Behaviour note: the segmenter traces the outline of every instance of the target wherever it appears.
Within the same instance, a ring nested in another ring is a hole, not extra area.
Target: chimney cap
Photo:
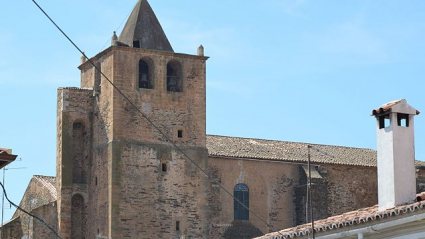
[[[399,99],[401,100],[397,100],[389,102],[385,104],[380,107],[373,110],[372,112],[372,116],[377,116],[390,113],[393,112],[401,113],[413,115],[419,115],[420,113],[421,112],[408,105],[406,100],[404,99]]]

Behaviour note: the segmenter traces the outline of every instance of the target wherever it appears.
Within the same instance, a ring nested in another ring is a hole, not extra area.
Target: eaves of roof
[[[0,169],[4,167],[15,160],[17,157],[17,155],[15,155],[8,153],[8,149],[0,148]]]
[[[408,216],[414,212],[425,213],[425,192],[417,195],[417,202],[399,206],[382,211],[379,212],[378,205],[349,212],[339,215],[316,221],[314,229],[317,237],[321,233],[339,229],[340,230],[349,230],[351,226],[362,225],[368,226],[369,223],[388,220],[391,218],[395,218],[398,216]],[[286,239],[306,236],[312,233],[311,224],[305,224],[299,226],[282,230],[278,232],[270,233],[260,237],[254,239]]]

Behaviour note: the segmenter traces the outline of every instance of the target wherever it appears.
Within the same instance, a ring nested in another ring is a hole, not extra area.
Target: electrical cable
[[[28,212],[13,202],[8,198],[6,190],[2,183],[0,181],[0,186],[1,186],[5,197],[8,202],[12,205],[19,210],[32,217],[36,219],[42,223],[45,226],[49,229],[55,234],[57,238],[62,239],[59,235],[57,231],[49,225],[43,220],[37,216],[29,212]],[[4,226],[2,225],[1,225],[2,227]]]
[[[168,142],[172,144],[175,149],[176,149],[186,158],[202,172],[206,175],[210,182],[217,184],[220,188],[234,199],[238,203],[243,207],[268,226],[268,227],[273,228],[273,226],[268,223],[257,214],[251,210],[231,193],[226,189],[214,178],[209,175],[206,170],[201,167],[192,159],[165,134],[159,127],[154,124],[152,120],[147,117],[123,92],[97,67],[91,59],[87,57],[87,56],[70,38],[41,7],[35,0],[31,0],[39,9],[51,22],[64,36],[84,57],[112,86],[140,115],[147,120],[149,124],[155,128]],[[278,230],[277,232],[283,236]]]

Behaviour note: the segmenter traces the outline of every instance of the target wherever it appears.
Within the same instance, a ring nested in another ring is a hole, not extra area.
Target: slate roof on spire
[[[174,52],[155,14],[147,1],[148,0],[139,0],[129,18],[120,35],[119,40],[120,42],[133,46],[134,41],[138,41],[139,47],[143,49],[148,49]]]

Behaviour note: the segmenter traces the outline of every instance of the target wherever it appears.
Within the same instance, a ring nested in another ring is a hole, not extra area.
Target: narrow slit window
[[[398,126],[405,127],[409,127],[409,115],[407,114],[403,114],[399,113],[398,112],[397,117]]]
[[[161,164],[162,172],[167,172],[167,164],[166,163],[163,163]]]
[[[97,63],[96,65],[98,69],[99,70],[95,70],[95,82],[94,89],[97,94],[100,94],[101,92],[101,77],[102,65],[101,63]]]
[[[178,221],[176,221],[176,231],[180,231],[180,222]]]
[[[98,179],[99,178],[95,177],[95,184],[97,187],[98,183]]]
[[[178,138],[183,138],[183,130],[178,130],[178,136],[177,134]]]

